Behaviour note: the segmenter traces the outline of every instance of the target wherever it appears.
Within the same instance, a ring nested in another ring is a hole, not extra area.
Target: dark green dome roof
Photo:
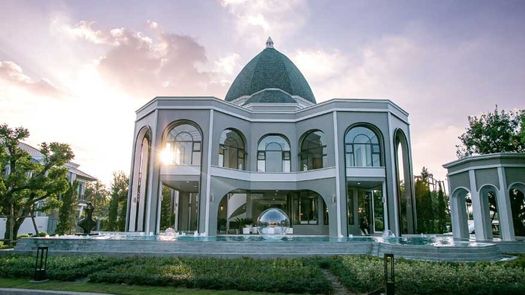
[[[302,74],[289,58],[273,48],[273,42],[269,39],[271,43],[267,43],[267,47],[250,61],[240,72],[232,84],[225,97],[225,101],[231,101],[243,96],[248,96],[267,88],[275,88],[280,89],[293,96],[299,96],[313,103],[317,103],[308,83]]]
[[[275,88],[273,89],[266,89],[258,92],[252,95],[244,104],[255,103],[296,103],[296,100],[284,91]]]

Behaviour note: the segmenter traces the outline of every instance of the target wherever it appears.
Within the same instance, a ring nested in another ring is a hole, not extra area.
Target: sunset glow
[[[56,141],[70,144],[82,169],[106,183],[110,182],[113,171],[120,170],[129,173],[130,168],[135,111],[155,96],[213,96],[223,99],[232,81],[247,62],[264,48],[266,39],[271,36],[277,48],[291,59],[306,77],[319,103],[334,98],[388,98],[409,112],[415,175],[425,166],[439,179],[445,179],[445,170],[440,166],[455,159],[457,139],[467,125],[467,116],[492,111],[497,103],[499,109],[525,109],[525,1],[411,1],[400,3],[385,1],[370,3],[358,1],[327,2],[323,1],[162,1],[150,2],[106,1],[7,1],[0,2],[2,17],[0,24],[0,123],[28,128],[31,134],[27,143],[35,146],[44,141]],[[166,164],[180,161],[169,146],[158,155]]]

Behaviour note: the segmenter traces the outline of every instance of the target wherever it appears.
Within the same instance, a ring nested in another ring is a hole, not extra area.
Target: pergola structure
[[[470,234],[474,231],[476,240],[481,241],[493,240],[498,235],[503,241],[513,241],[518,236],[524,236],[525,226],[525,153],[495,153],[468,157],[442,165],[448,170],[448,178],[453,236],[457,239],[468,239]],[[472,217],[474,225],[474,230],[469,230],[468,222]]]

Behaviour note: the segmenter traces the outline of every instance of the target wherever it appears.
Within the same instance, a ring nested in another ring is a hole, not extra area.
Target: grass
[[[87,292],[106,293],[128,295],[151,294],[167,295],[170,294],[179,294],[183,295],[187,294],[200,295],[215,294],[234,295],[257,294],[270,294],[270,293],[227,290],[217,291],[219,290],[212,290],[194,289],[167,287],[140,286],[134,285],[113,284],[97,283],[88,283],[84,281],[67,282],[59,281],[51,281],[35,283],[28,281],[28,279],[12,278],[0,278],[0,288],[13,288],[30,289],[51,290],[55,290],[77,292]]]

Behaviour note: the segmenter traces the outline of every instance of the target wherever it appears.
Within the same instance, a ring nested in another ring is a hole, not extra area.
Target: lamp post
[[[48,247],[44,247],[40,246],[37,249],[37,254],[35,263],[34,280],[35,281],[40,281],[47,280],[47,265],[48,251]]]
[[[394,295],[395,293],[395,286],[394,265],[394,255],[385,253],[384,256],[384,267],[385,287],[386,295]]]

